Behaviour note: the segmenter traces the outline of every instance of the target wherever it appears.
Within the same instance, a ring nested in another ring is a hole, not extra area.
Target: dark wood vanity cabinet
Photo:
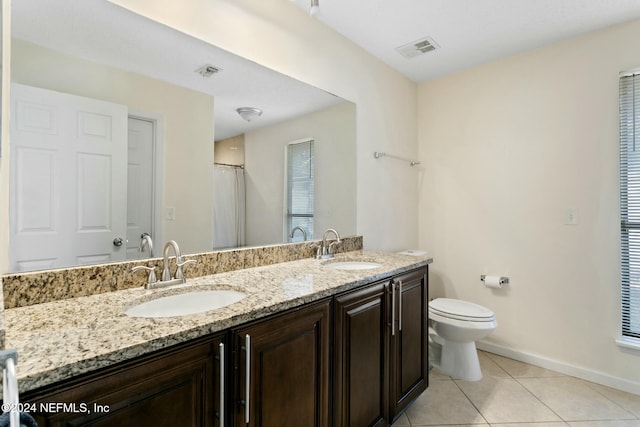
[[[384,426],[389,425],[388,390],[388,307],[388,283],[383,282],[335,297],[334,312],[335,333],[334,338],[334,370],[333,374],[334,384],[334,427],[345,427]]]
[[[396,318],[390,337],[390,370],[389,374],[390,382],[390,415],[392,422],[400,415],[405,408],[427,388],[428,384],[428,277],[426,269],[420,269],[394,278],[391,283],[392,295],[392,300],[396,305],[392,311]]]
[[[220,426],[220,351],[224,350],[222,336],[215,336],[183,344],[85,375],[37,391],[21,394],[21,400],[37,411],[31,413],[41,427],[76,426],[183,426],[187,427]]]
[[[328,427],[330,423],[329,386],[331,299],[326,299],[255,322],[234,330],[232,335],[235,361],[234,412],[236,426],[277,427]]]
[[[427,332],[427,267],[424,267],[242,325],[231,330],[200,338],[22,394],[21,401],[38,408],[32,412],[41,427],[75,426],[296,427],[348,427],[389,426],[428,385]]]
[[[392,423],[412,401],[422,393],[428,385],[427,308],[427,268],[413,271],[336,297],[334,308],[335,333],[334,338],[334,427],[353,427],[386,426]]]

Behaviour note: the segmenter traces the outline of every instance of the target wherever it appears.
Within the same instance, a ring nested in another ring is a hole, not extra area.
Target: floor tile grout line
[[[480,410],[467,394],[462,389],[455,379],[452,378],[452,381],[455,385],[465,397],[478,413],[482,418],[485,422],[487,424],[489,424],[488,420],[485,417]]]
[[[492,427],[500,427],[506,425],[513,425],[515,424],[523,426],[521,427],[525,427],[528,425],[551,424],[563,425],[567,426],[570,424],[567,422],[562,420],[560,421],[542,421],[544,422],[536,421],[513,422],[490,423],[488,425]]]
[[[575,378],[584,383],[588,388],[602,396],[606,399],[626,412],[631,416],[633,420],[638,420],[640,417],[636,415],[620,404],[614,400],[610,398],[604,393],[599,390],[598,387],[593,387],[593,385],[598,385],[587,380],[579,379],[581,378]],[[600,387],[606,387],[605,385]]]
[[[514,378],[513,375],[496,360],[492,357],[492,353],[487,352],[483,352],[489,360],[499,368],[507,375],[511,378]]]
[[[563,422],[568,425],[568,421],[564,419],[561,415],[554,410],[548,405],[543,401],[531,390],[517,378],[515,378],[516,382],[522,386],[523,388],[539,402],[550,411],[555,415]],[[527,377],[527,379],[538,379],[543,378],[545,377]]]
[[[603,397],[612,404],[634,418],[600,419],[569,420],[565,420],[560,414],[558,414],[541,400],[535,393],[527,388],[525,384],[521,383],[516,377],[516,381],[545,406],[565,422],[579,422],[602,421],[610,421],[633,420],[638,420],[639,418],[634,414],[615,401],[609,398],[595,388],[590,386],[590,382],[579,378],[568,375],[563,375],[564,378],[571,378],[580,382],[590,389]],[[553,376],[554,377],[523,377],[523,379],[534,379],[557,378],[561,378]]]
[[[628,420],[636,420],[640,419],[624,407],[602,393],[596,388],[591,386],[589,381],[574,377],[570,375],[561,374],[548,376],[519,376],[517,377],[509,373],[505,368],[501,366],[498,360],[496,360],[492,357],[492,353],[486,352],[485,353],[490,360],[497,365],[526,390],[531,395],[544,406],[550,410],[555,415],[566,424],[577,420],[566,420],[558,413],[540,399],[533,391],[526,387],[526,385],[521,382],[520,379],[533,379],[556,378],[566,377],[569,378],[573,378],[584,383],[588,388],[602,396],[626,413],[633,417]],[[616,421],[614,420],[578,420],[581,421]],[[550,370],[550,371],[555,373],[555,371]]]
[[[543,406],[545,407],[553,414],[562,422],[566,424],[567,422],[563,417],[547,405],[527,387],[519,381],[518,377],[515,376],[509,372],[506,368],[501,365],[499,361],[491,357],[492,353],[485,352],[489,360],[497,366],[504,372],[505,372],[509,379],[513,380],[523,388],[523,389]],[[530,378],[541,378],[543,377],[537,376],[531,376]],[[479,411],[482,417],[486,420],[483,414]],[[558,422],[557,420],[552,422]]]
[[[499,379],[509,379],[514,380],[519,386],[557,418],[557,420],[533,422],[534,421],[511,421],[496,423],[490,423],[477,405],[471,399],[465,392],[459,382],[463,380],[457,380],[449,376],[444,376],[437,379],[439,381],[452,381],[467,401],[477,412],[484,422],[467,423],[468,425],[487,426],[499,427],[505,424],[520,424],[524,427],[528,424],[545,423],[569,426],[573,423],[588,422],[627,422],[640,420],[640,415],[636,415],[632,410],[625,407],[624,403],[620,403],[606,394],[606,388],[599,388],[597,384],[583,379],[546,369],[545,372],[538,372],[538,375],[523,371],[524,375],[518,375],[514,372],[520,371],[519,367],[509,365],[505,368],[500,362],[500,359],[494,359],[492,353],[484,352],[486,360],[499,369],[498,375],[487,375]],[[606,418],[596,419],[589,417],[583,420],[567,420],[547,404],[526,385],[527,380],[539,380],[552,379],[554,378],[568,378],[578,381],[617,408],[626,415],[625,418]],[[431,425],[417,424],[413,423],[407,414],[407,421],[409,426],[414,427],[422,427]],[[525,362],[519,362],[525,365],[531,365]],[[511,366],[511,371],[507,368]]]
[[[518,377],[517,377],[512,374],[505,368],[498,361],[491,357],[491,353],[486,353],[488,358],[509,376],[509,378],[514,380],[518,384],[528,393],[545,407],[553,414],[559,418],[563,423],[567,424],[566,420],[557,413],[551,408],[547,405],[537,396],[523,384],[519,381]],[[541,377],[533,376],[529,378],[539,378]]]

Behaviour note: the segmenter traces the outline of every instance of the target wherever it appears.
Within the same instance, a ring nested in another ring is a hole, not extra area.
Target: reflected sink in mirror
[[[169,292],[160,292],[156,298],[125,307],[123,310],[126,315],[130,317],[135,317],[158,318],[183,316],[200,313],[221,308],[235,303],[245,298],[246,294],[237,291],[229,290],[204,290],[200,288],[188,289],[182,293],[166,295]]]
[[[379,263],[366,261],[338,261],[336,262],[331,262],[323,264],[324,268],[336,270],[349,270],[353,271],[375,269],[383,266]]]

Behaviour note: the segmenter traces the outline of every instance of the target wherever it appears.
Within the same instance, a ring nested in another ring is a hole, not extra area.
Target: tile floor
[[[433,370],[430,377],[430,385],[427,391],[421,395],[392,426],[397,427],[441,426],[446,425],[469,426],[530,427],[561,427],[565,426],[582,427],[640,427],[640,396],[627,393],[486,352],[479,352],[483,379],[477,382],[470,382],[454,380]]]

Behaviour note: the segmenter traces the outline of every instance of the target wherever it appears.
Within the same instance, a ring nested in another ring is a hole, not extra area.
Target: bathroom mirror
[[[3,21],[4,19],[4,1],[0,0],[0,105],[2,105],[2,82],[4,78],[3,66],[4,60],[4,47],[5,39],[4,30],[5,26]],[[3,148],[2,144],[1,133],[2,133],[0,129],[0,159],[2,156]]]
[[[355,108],[354,104],[138,15],[106,1],[20,0],[12,5],[12,52],[11,63],[12,97],[10,230],[13,242],[20,233],[29,237],[8,252],[25,252],[30,260],[8,267],[14,272],[104,263],[149,256],[138,252],[141,231],[152,233],[157,257],[164,241],[177,239],[184,254],[212,251],[215,247],[213,202],[215,191],[221,191],[214,178],[214,162],[225,163],[224,150],[242,151],[241,160],[231,162],[242,164],[246,190],[245,239],[238,245],[257,246],[286,242],[285,220],[285,146],[301,139],[315,140],[314,236],[319,238],[326,227],[336,228],[344,235],[355,234]],[[49,109],[50,104],[82,103],[71,115],[85,118],[72,126],[72,134],[83,132],[86,138],[111,137],[114,128],[102,128],[102,123],[117,121],[101,111],[88,115],[83,103],[96,101],[99,109],[107,104],[119,112],[123,106],[129,148],[123,152],[128,164],[114,160],[104,161],[103,153],[86,154],[84,147],[74,154],[88,159],[67,185],[57,174],[67,168],[41,153],[30,167],[20,167],[30,154],[50,143],[48,137],[62,134],[55,121],[64,115]],[[38,248],[50,246],[62,251],[65,244],[75,247],[95,244],[91,235],[112,250],[120,238],[119,259],[106,252],[72,257],[53,266],[45,253],[37,253]],[[37,240],[67,218],[76,218],[71,228],[82,229],[82,241]],[[131,144],[146,134],[152,143],[141,168]],[[39,210],[18,202],[21,190],[39,193]],[[250,121],[243,120],[235,110],[240,107],[259,107],[263,114]],[[84,206],[57,200],[53,194],[72,193],[85,201]],[[127,175],[124,194],[103,177]],[[126,215],[126,230],[115,231],[110,226],[116,215]],[[57,221],[47,209],[56,204],[64,206]],[[141,211],[150,212],[146,223],[135,220]],[[105,202],[101,195],[113,192],[116,198]],[[34,128],[41,138],[23,136]],[[104,166],[110,162],[121,166],[118,170]],[[27,140],[22,150],[13,146]]]

